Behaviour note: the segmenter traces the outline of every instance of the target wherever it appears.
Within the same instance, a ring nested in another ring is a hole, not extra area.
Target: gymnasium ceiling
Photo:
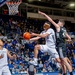
[[[23,2],[20,6],[22,7],[20,8],[25,8],[25,4],[23,3],[27,3],[36,5],[49,7],[58,8],[62,9],[71,10],[75,11],[75,0],[22,0]],[[0,8],[0,12],[2,12],[2,10],[8,9],[6,5],[5,5]],[[74,6],[70,7],[69,5],[72,3],[74,3]],[[17,0],[15,0],[15,1],[16,1]]]
[[[22,0],[23,2],[33,4],[38,5],[51,7],[58,8],[68,9],[72,9],[73,10],[74,9],[75,11],[75,0]],[[72,3],[74,3],[74,6],[72,7],[68,6]]]

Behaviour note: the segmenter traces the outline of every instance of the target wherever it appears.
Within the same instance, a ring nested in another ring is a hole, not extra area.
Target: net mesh
[[[19,6],[22,2],[22,0],[17,0],[13,1],[10,1],[6,2],[6,4],[8,7],[9,11],[9,15],[17,15],[15,14],[19,13],[18,8]]]

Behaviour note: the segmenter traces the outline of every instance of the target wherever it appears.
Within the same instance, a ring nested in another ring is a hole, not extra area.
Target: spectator
[[[72,61],[72,65],[75,71],[75,54],[73,54]]]
[[[22,68],[20,72],[20,73],[27,74],[28,74],[28,73],[27,69]]]

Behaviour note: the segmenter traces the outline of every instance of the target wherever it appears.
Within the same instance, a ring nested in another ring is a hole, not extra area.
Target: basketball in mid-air
[[[29,32],[25,32],[23,35],[23,37],[25,40],[29,40],[30,38],[31,37]]]

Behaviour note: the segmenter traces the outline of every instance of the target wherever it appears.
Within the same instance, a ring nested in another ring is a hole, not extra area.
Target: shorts
[[[66,45],[65,44],[61,46],[57,46],[58,53],[60,58],[64,58],[67,57],[66,52]]]
[[[11,75],[10,71],[8,66],[4,66],[0,68],[0,75]]]
[[[58,58],[59,58],[58,52],[57,52],[55,47],[51,48],[46,45],[40,45],[40,49],[41,47],[40,51],[43,52],[47,52],[51,55],[53,56],[51,57]]]
[[[29,75],[34,75],[34,72],[30,72],[29,70]]]

